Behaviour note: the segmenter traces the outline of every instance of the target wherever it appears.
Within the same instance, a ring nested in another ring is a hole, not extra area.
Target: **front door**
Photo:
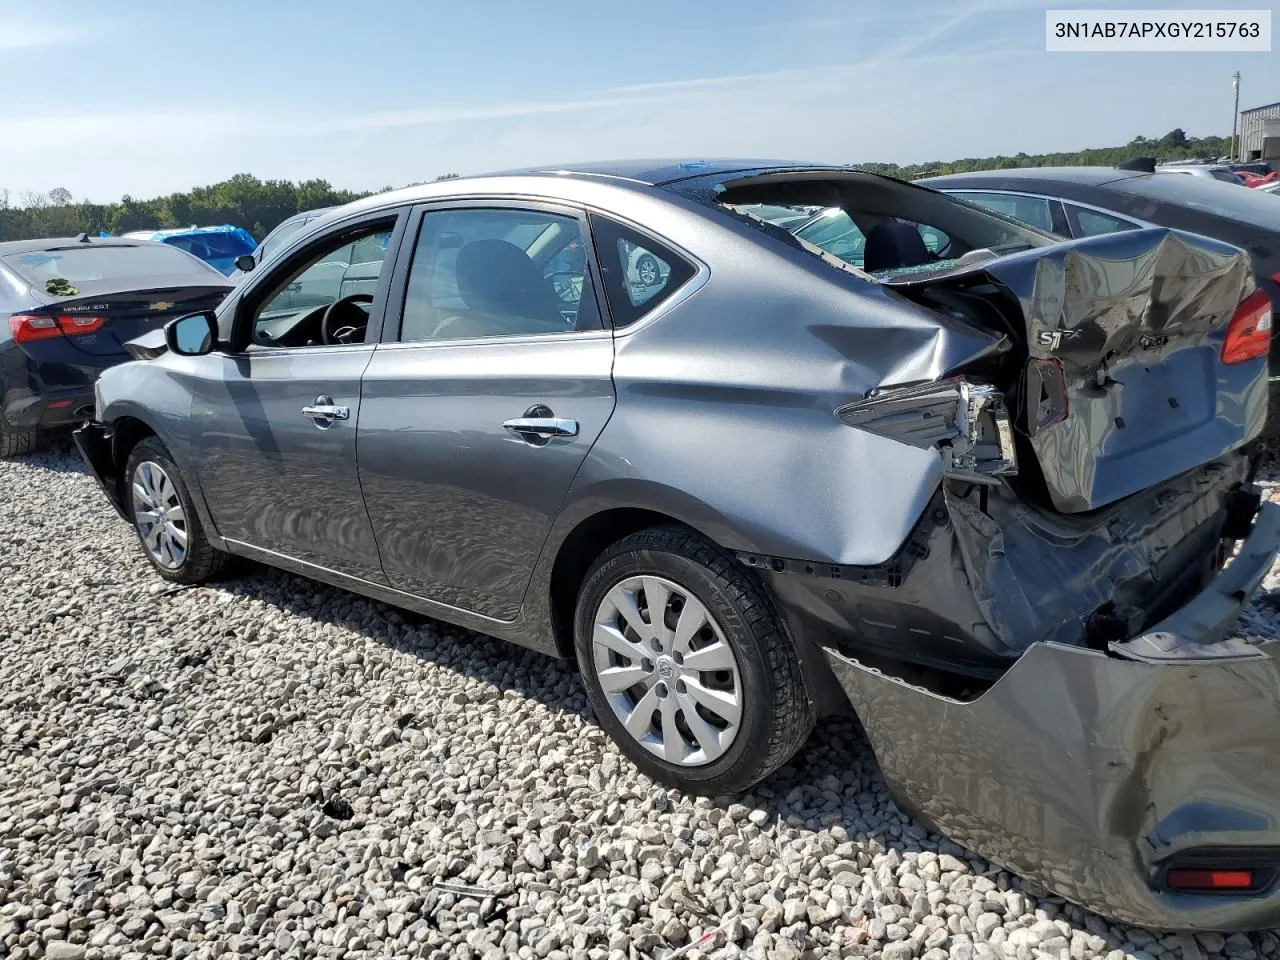
[[[353,294],[333,267],[336,255],[358,241],[385,259],[398,216],[386,215],[334,227],[253,283],[236,307],[234,340],[244,346],[202,358],[193,386],[192,427],[197,477],[219,534],[226,539],[377,583],[385,583],[376,544],[362,498],[356,459],[356,437],[361,414],[361,378],[371,359],[385,306],[387,282],[366,283],[368,273],[377,278],[376,261],[359,264],[362,282]],[[298,289],[314,294],[300,302]]]
[[[417,235],[403,306],[366,369],[359,432],[359,461],[365,498],[390,585],[428,599],[499,620],[515,619],[550,525],[578,470],[614,408],[612,341],[595,296],[586,219],[579,212],[537,205],[468,204],[426,211]]]

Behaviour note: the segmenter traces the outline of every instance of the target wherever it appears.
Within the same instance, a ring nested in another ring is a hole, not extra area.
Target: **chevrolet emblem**
[[[161,301],[150,304],[150,310],[153,312],[163,312],[171,309],[174,305],[174,303],[165,301]]]

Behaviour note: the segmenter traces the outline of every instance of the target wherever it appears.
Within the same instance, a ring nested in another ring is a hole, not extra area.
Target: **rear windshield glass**
[[[158,243],[142,242],[135,246],[91,246],[33,251],[2,257],[4,264],[30,283],[42,285],[50,279],[61,278],[73,283],[130,278],[148,278],[200,274],[205,269],[180,252]]]
[[[847,265],[881,280],[903,274],[933,273],[954,268],[960,258],[975,251],[991,251],[978,257],[993,256],[1055,242],[1059,239],[943,193],[887,179],[854,174],[839,178],[781,176],[775,181],[770,176],[720,190],[715,200],[733,211],[767,221],[774,228],[782,228],[810,252],[820,252],[834,265]],[[838,202],[816,207],[811,201],[822,196]],[[761,209],[770,215],[760,218]]]
[[[1184,206],[1272,230],[1280,230],[1280,197],[1236,185],[1224,183],[1208,178],[1157,173],[1153,175],[1126,178],[1106,184],[1104,190]]]

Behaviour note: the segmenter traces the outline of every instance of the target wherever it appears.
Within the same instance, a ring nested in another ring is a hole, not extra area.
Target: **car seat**
[[[931,262],[934,258],[928,250],[916,226],[897,220],[888,220],[872,228],[865,237],[864,268],[868,272],[917,266]]]

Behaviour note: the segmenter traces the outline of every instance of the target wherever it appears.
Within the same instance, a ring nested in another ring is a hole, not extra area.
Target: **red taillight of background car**
[[[106,321],[104,317],[96,315],[62,315],[54,316],[18,314],[9,317],[9,327],[15,342],[20,344],[66,336],[73,336],[91,334],[100,329]]]
[[[1239,304],[1228,327],[1221,354],[1222,362],[1226,364],[1240,363],[1266,356],[1269,352],[1272,333],[1272,304],[1265,291],[1257,290]]]
[[[1167,884],[1171,890],[1192,892],[1205,891],[1222,891],[1226,890],[1247,891],[1254,887],[1254,875],[1251,869],[1215,869],[1175,868],[1169,870],[1166,877]]]

